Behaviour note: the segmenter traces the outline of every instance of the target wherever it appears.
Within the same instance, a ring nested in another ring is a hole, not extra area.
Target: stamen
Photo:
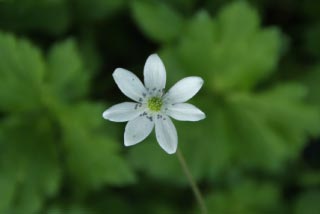
[[[148,107],[151,111],[155,112],[159,112],[161,110],[163,103],[161,98],[157,97],[151,97],[148,101]]]

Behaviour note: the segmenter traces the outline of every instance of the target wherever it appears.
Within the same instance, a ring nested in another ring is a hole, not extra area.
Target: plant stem
[[[190,184],[192,190],[199,205],[202,212],[202,214],[206,214],[208,213],[206,205],[205,205],[203,197],[192,175],[189,169],[184,157],[182,153],[178,148],[177,150],[177,155],[182,168]]]

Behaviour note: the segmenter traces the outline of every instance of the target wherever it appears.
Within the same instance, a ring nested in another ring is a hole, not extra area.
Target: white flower
[[[197,121],[205,118],[205,114],[201,110],[190,104],[184,102],[190,99],[199,91],[203,84],[203,79],[199,77],[188,77],[183,79],[178,82],[164,95],[164,90],[166,82],[166,70],[161,60],[157,54],[151,54],[148,58],[144,67],[144,81],[145,85],[140,81],[136,75],[129,71],[118,67],[114,72],[113,77],[120,90],[128,97],[137,102],[126,102],[115,105],[103,112],[103,118],[116,122],[128,122],[125,128],[124,139],[125,146],[129,146],[134,145],[144,140],[151,132],[155,126],[156,137],[159,144],[167,153],[172,154],[176,152],[178,140],[176,129],[169,116],[177,120],[186,121]]]

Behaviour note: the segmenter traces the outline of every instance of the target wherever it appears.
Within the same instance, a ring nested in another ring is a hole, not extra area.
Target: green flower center
[[[162,101],[162,99],[158,97],[151,97],[148,101],[148,107],[151,111],[158,112],[160,111],[163,104]]]

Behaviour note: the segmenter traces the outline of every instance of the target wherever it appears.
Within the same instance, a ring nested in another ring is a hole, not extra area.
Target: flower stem
[[[206,205],[205,205],[203,197],[189,169],[184,157],[182,153],[178,148],[177,151],[177,155],[182,168],[188,180],[192,190],[199,205],[202,212],[202,214],[206,214],[208,213]]]

